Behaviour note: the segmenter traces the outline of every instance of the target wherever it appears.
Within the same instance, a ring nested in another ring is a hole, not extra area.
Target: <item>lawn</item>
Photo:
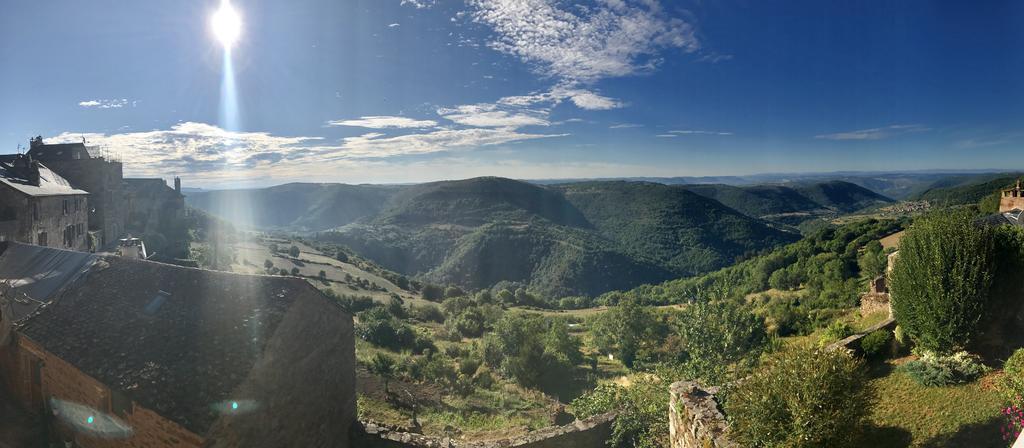
[[[994,372],[970,384],[942,387],[927,387],[919,385],[897,367],[909,358],[873,363],[871,384],[876,388],[877,400],[871,411],[870,418],[873,427],[864,446],[884,448],[891,447],[1004,447],[1009,445],[1001,440],[999,426],[1002,422],[1000,411],[1002,402],[994,386],[995,380],[1002,373]]]

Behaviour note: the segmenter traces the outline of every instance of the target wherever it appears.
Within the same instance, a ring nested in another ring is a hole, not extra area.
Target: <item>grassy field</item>
[[[1001,373],[993,372],[972,383],[945,387],[927,387],[919,385],[897,367],[909,358],[873,363],[870,384],[876,389],[877,401],[871,410],[870,419],[873,427],[864,446],[884,448],[893,447],[1004,447],[1009,444],[1002,442],[999,427],[1003,420],[1000,415],[1001,401],[994,387],[995,380]]]

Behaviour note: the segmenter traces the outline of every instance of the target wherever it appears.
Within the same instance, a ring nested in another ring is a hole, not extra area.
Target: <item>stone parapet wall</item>
[[[464,442],[448,437],[434,437],[406,432],[374,422],[361,422],[362,430],[353,438],[354,446],[373,448],[566,448],[606,448],[616,413],[607,413],[576,421],[566,425],[546,428],[530,432],[522,436],[493,441],[471,442]]]
[[[829,351],[841,348],[849,350],[856,354],[863,354],[861,343],[863,338],[875,331],[883,329],[889,331],[893,331],[898,323],[891,317],[884,321],[866,329],[863,331],[833,343],[826,347]]]
[[[669,418],[670,442],[670,448],[739,448],[739,446],[727,437],[728,423],[720,410],[715,394],[719,392],[717,387],[701,388],[698,383],[690,381],[682,381],[670,385]]]

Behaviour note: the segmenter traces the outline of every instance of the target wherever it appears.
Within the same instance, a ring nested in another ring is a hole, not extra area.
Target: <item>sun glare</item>
[[[220,7],[211,18],[210,23],[213,34],[225,49],[230,49],[237,41],[241,33],[242,24],[240,16],[227,0],[223,0]]]

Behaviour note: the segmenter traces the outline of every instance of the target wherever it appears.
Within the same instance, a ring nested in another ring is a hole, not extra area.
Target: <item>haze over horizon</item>
[[[1024,33],[1014,26],[1024,18],[1024,5],[1011,2],[965,4],[864,2],[853,4],[730,2],[594,0],[577,7],[559,0],[393,0],[373,2],[314,0],[300,2],[232,1],[242,18],[242,32],[232,51],[238,103],[237,129],[226,132],[221,110],[222,50],[210,35],[209,18],[220,0],[194,0],[160,4],[59,0],[48,2],[16,2],[0,6],[0,58],[22,63],[0,74],[0,153],[12,153],[36,134],[51,142],[86,141],[121,155],[128,176],[182,176],[187,186],[214,188],[273,185],[290,182],[405,183],[490,175],[524,179],[714,176],[812,172],[1024,169],[1024,163],[1007,161],[1024,140],[1024,91],[1016,79],[1024,68]]]

